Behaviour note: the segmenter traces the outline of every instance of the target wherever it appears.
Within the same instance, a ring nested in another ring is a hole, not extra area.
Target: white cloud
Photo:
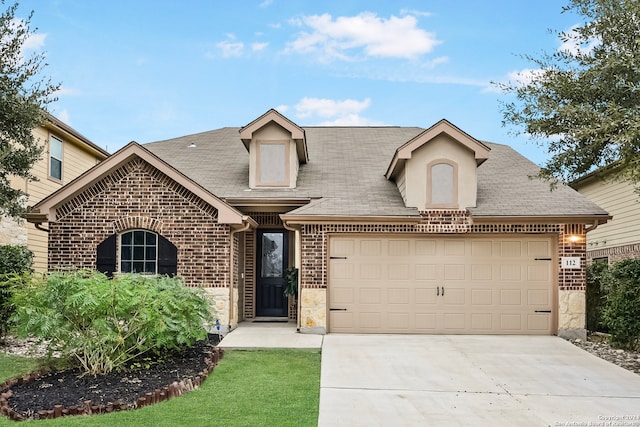
[[[384,126],[386,123],[371,120],[361,116],[357,114],[349,114],[335,119],[330,121],[324,121],[317,124],[320,126]]]
[[[354,99],[337,100],[305,97],[294,106],[295,116],[307,120],[306,125],[333,126],[379,126],[384,125],[384,123],[371,120],[359,114],[371,105],[371,100],[368,98],[362,101],[352,100]],[[282,105],[275,108],[283,114],[291,108],[286,105]]]
[[[513,71],[507,74],[506,78],[502,79],[501,83],[517,86],[525,86],[531,83],[535,79],[543,75],[545,70],[539,69],[524,69],[519,71]],[[483,91],[483,93],[491,93],[495,92],[499,93],[503,91],[496,85],[493,84],[486,87]]]
[[[587,54],[591,53],[595,47],[601,43],[601,38],[592,39],[585,43],[583,41],[576,30],[579,25],[575,25],[563,33],[565,39],[559,47],[557,51],[563,51],[572,54],[572,55]]]
[[[70,115],[67,109],[63,109],[63,110],[56,114],[56,117],[64,123],[68,125],[70,125]]]
[[[400,12],[401,15],[412,15],[424,17],[429,17],[434,15],[430,12],[422,11],[411,9],[401,9]]]
[[[259,4],[259,7],[264,8],[268,7],[269,6],[273,3],[273,0],[265,0]]]
[[[257,43],[253,43],[251,46],[252,51],[257,52],[264,50],[267,46],[268,48],[269,43],[263,42],[265,43],[261,43],[255,42]]]
[[[295,105],[296,116],[302,118],[317,116],[324,118],[328,118],[338,116],[346,116],[354,113],[358,113],[370,106],[371,100],[368,98],[363,101],[359,101],[350,99],[342,100],[336,100],[316,98],[311,98],[305,97]]]
[[[25,41],[23,45],[23,49],[27,50],[28,49],[37,50],[41,48],[45,45],[45,40],[48,34],[30,34]]]
[[[222,51],[222,56],[226,58],[231,57],[237,57],[242,55],[244,48],[244,43],[237,41],[235,35],[231,34],[227,34],[227,40],[219,42],[215,45]]]
[[[78,96],[82,94],[80,90],[63,86],[61,86],[59,90],[56,91],[55,95],[58,96]]]
[[[434,33],[428,32],[418,27],[417,17],[410,15],[400,17],[392,16],[387,19],[379,17],[375,13],[364,12],[356,16],[350,17],[345,16],[334,18],[329,14],[306,16],[289,20],[290,25],[302,27],[303,31],[299,33],[296,39],[287,45],[287,52],[320,55],[320,59],[325,60],[337,59],[348,60],[354,59],[354,52],[361,49],[366,56],[375,57],[398,58],[413,59],[430,52],[441,42],[437,40]]]

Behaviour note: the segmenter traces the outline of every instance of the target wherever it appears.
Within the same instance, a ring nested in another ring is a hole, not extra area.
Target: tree
[[[559,181],[569,182],[600,167],[616,164],[623,172],[620,178],[639,184],[640,177],[640,2],[633,0],[571,0],[562,12],[575,12],[585,21],[571,30],[555,33],[564,44],[554,53],[544,53],[538,58],[528,55],[523,56],[536,65],[536,71],[530,72],[526,81],[497,84],[505,93],[515,95],[515,101],[502,103],[503,125],[512,125],[530,135],[542,146],[546,148],[550,158],[542,167],[538,177],[550,180],[553,185]]]
[[[47,65],[44,61],[46,55],[41,52],[25,56],[25,44],[37,29],[31,30],[30,25],[33,12],[24,20],[15,17],[19,5],[17,2],[6,7],[0,16],[0,214],[17,218],[24,209],[22,201],[26,195],[22,190],[11,188],[10,177],[15,176],[30,180],[36,179],[31,172],[32,165],[41,158],[43,147],[32,133],[33,129],[43,124],[46,118],[46,106],[56,100],[53,96],[60,86],[41,76],[42,69]],[[0,4],[5,7],[5,0],[0,0]]]

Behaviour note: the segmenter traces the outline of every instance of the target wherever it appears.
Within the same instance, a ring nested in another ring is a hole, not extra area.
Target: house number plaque
[[[580,269],[581,267],[581,261],[580,257],[561,257],[561,268],[564,269]]]

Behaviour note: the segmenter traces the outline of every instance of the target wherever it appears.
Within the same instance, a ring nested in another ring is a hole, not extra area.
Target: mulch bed
[[[224,352],[216,347],[220,336],[213,334],[206,340],[198,342],[191,348],[169,353],[161,362],[124,372],[113,372],[109,374],[96,376],[88,375],[82,376],[80,370],[71,370],[41,374],[35,373],[0,384],[0,413],[16,420],[55,418],[60,416],[102,413],[137,408],[163,401],[198,387],[213,369]],[[139,365],[144,365],[148,362],[142,360]]]

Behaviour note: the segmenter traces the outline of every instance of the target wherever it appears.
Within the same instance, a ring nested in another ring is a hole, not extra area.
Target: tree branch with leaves
[[[503,125],[516,127],[518,133],[526,133],[548,152],[551,158],[542,166],[539,176],[552,182],[569,182],[599,168],[615,164],[623,171],[622,178],[640,184],[640,2],[633,0],[571,0],[562,12],[574,12],[583,19],[583,23],[569,30],[556,33],[562,43],[561,48],[552,53],[544,53],[541,57],[525,56],[536,68],[518,81],[505,83],[495,83],[504,93],[514,96],[515,100],[502,103]]]
[[[29,38],[34,35],[37,29],[32,30],[30,24],[33,12],[25,19],[16,18],[19,2],[6,6],[4,0],[0,0],[3,10],[0,16],[0,214],[18,218],[25,208],[23,201],[26,195],[22,190],[11,187],[11,177],[18,177],[33,181],[32,167],[41,158],[44,146],[33,136],[33,130],[45,122],[47,105],[55,101],[54,95],[61,85],[52,83],[51,79],[40,75],[46,65],[44,52],[33,52],[27,56],[25,46]]]

